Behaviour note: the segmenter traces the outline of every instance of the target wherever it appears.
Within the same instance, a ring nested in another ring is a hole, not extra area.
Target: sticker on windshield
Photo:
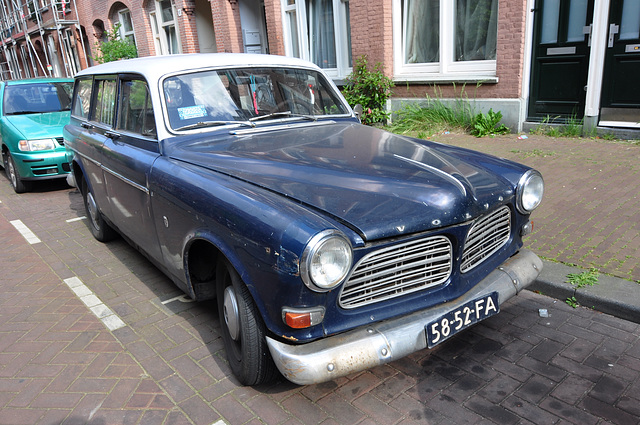
[[[184,120],[203,117],[207,116],[207,112],[204,105],[196,105],[194,106],[184,107],[178,108],[179,119]]]

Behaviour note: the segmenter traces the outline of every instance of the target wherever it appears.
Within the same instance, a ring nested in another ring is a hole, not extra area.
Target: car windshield
[[[320,73],[311,69],[266,68],[243,68],[205,71],[174,76],[164,80],[163,88],[170,126],[175,130],[182,130],[229,124],[252,125],[258,121],[279,120],[287,118],[315,119],[319,116],[349,114],[348,110],[332,87]]]
[[[70,111],[71,95],[73,88],[72,82],[43,82],[30,84],[9,85],[5,88],[3,102],[3,111],[5,115],[13,115],[42,113],[62,111]]]

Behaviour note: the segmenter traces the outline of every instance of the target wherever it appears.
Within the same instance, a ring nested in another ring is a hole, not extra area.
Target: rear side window
[[[121,87],[120,91],[121,95],[119,115],[117,129],[135,133],[147,137],[156,138],[156,129],[151,100],[147,83],[141,79],[133,79],[129,80],[123,79],[121,82]]]
[[[78,117],[88,119],[89,115],[89,111],[91,98],[91,92],[92,78],[80,79],[76,81],[74,93],[73,98],[73,105],[72,109],[71,114]]]
[[[96,80],[94,84],[94,102],[92,108],[91,116],[92,121],[100,122],[113,127],[115,115],[116,92],[116,80],[114,76],[113,79],[104,79]]]

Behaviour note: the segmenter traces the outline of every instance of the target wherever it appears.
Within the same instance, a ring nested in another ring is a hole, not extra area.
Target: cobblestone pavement
[[[143,257],[121,239],[105,245],[93,240],[84,220],[81,195],[75,190],[51,183],[38,186],[37,191],[16,196],[5,179],[0,177],[0,270],[0,424],[58,425],[181,424],[594,424],[640,424],[640,325],[583,308],[573,309],[565,303],[527,290],[501,306],[501,312],[437,347],[376,368],[327,383],[302,387],[283,381],[256,388],[238,386],[227,365],[220,336],[215,303],[188,303],[171,282]],[[524,141],[508,138],[482,139],[442,136],[448,140],[532,164],[545,174],[548,196],[534,218],[538,230],[528,244],[544,257],[587,265],[594,264],[622,276],[638,278],[638,202],[631,178],[639,179],[630,146],[574,140],[565,153],[554,140]],[[575,193],[593,186],[594,199],[584,199]],[[619,261],[601,262],[606,251]],[[618,225],[601,225],[618,215]],[[547,309],[551,316],[541,318],[538,309]],[[23,236],[16,228],[28,229],[34,234]],[[608,157],[621,162],[617,166],[607,165]]]

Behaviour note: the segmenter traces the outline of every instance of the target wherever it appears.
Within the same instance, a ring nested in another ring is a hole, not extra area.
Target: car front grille
[[[60,146],[64,146],[64,138],[62,137],[59,137],[55,138],[55,139]]]
[[[447,281],[452,272],[452,246],[450,240],[443,236],[436,236],[403,243],[378,250],[367,255],[358,263],[348,281],[344,286],[340,295],[339,302],[340,306],[347,309],[355,308],[393,298],[410,293],[439,285]]]
[[[488,215],[477,220],[470,229],[466,239],[461,265],[461,272],[468,272],[481,263],[507,243],[510,237],[511,221],[511,211],[506,205]]]

